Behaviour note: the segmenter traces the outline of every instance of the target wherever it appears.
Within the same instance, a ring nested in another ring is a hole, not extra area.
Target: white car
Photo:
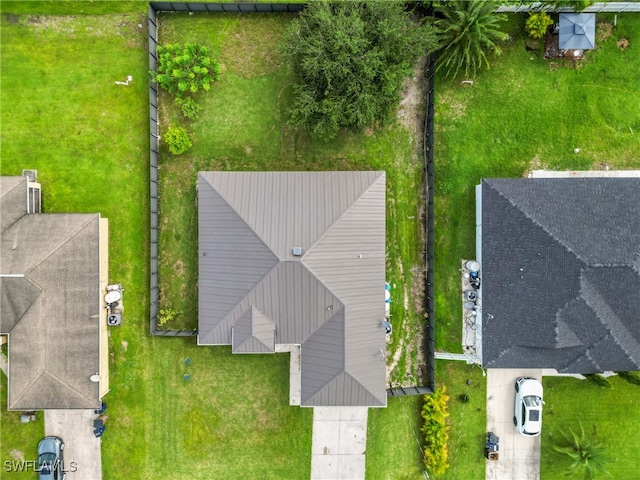
[[[513,422],[517,431],[521,434],[527,436],[536,436],[540,434],[542,422],[543,388],[538,379],[527,377],[519,377],[515,383],[515,406]]]

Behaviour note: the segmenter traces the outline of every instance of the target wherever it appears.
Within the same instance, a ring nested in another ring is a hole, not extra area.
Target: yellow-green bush
[[[447,422],[449,397],[446,393],[446,387],[443,386],[436,389],[432,395],[425,395],[422,415],[424,422],[422,429],[425,438],[424,455],[425,466],[429,472],[434,475],[441,475],[448,467],[448,454],[449,426]]]

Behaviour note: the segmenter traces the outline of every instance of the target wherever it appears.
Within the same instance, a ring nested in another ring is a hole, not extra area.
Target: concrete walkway
[[[368,409],[364,407],[314,407],[311,480],[365,480],[365,461]]]
[[[486,480],[540,480],[540,471],[541,445],[539,436],[531,438],[521,435],[515,430],[513,422],[514,413],[515,391],[514,385],[517,377],[524,376],[532,377],[542,380],[541,370],[521,369],[487,369],[487,399],[486,403],[487,423],[487,430],[496,434],[499,438],[499,460],[486,461]],[[543,410],[543,431],[544,429],[544,408]]]
[[[65,444],[64,457],[64,467],[67,471],[67,480],[102,480],[101,447],[100,438],[96,438],[93,434],[93,420],[98,417],[93,410],[45,410],[45,435],[61,437]],[[108,424],[106,434],[108,434]]]

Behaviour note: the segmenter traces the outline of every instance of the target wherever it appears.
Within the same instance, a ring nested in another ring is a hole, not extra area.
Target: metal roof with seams
[[[381,322],[384,318],[385,240],[385,172],[200,172],[198,179],[199,239],[199,345],[232,345],[235,353],[271,353],[275,344],[301,344],[301,406],[386,406],[386,370],[383,354],[386,344]]]
[[[588,373],[640,369],[640,318],[637,313],[640,297],[640,218],[637,207],[640,203],[640,178],[547,178],[543,179],[483,179],[481,190],[483,332],[483,366],[492,368],[551,368],[568,373]]]
[[[100,214],[26,214],[27,177],[0,177],[1,202],[0,293],[0,333],[9,334],[9,361],[8,406],[10,410],[29,410],[75,408],[97,408],[100,404],[100,385],[89,379],[100,370],[100,332],[99,315],[101,306],[100,287]]]

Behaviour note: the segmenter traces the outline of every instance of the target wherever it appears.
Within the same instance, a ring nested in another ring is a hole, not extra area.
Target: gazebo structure
[[[559,13],[559,44],[558,46],[560,50],[586,50],[595,48],[595,14],[587,13]]]

